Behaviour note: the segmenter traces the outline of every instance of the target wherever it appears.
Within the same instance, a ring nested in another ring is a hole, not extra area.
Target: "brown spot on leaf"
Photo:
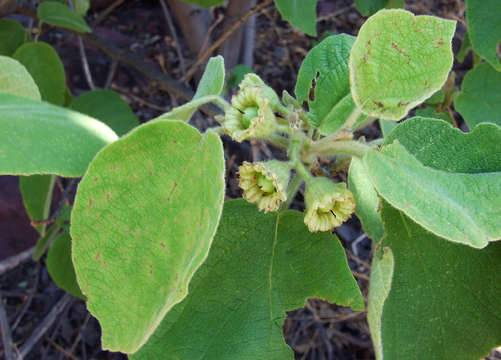
[[[164,250],[166,248],[166,244],[162,242],[161,241],[160,245]]]
[[[111,198],[111,194],[109,193],[108,192],[105,196],[106,200],[109,200]]]
[[[173,144],[177,144],[177,141],[175,140],[172,141]]]
[[[118,165],[114,164],[109,166],[109,170],[113,171],[118,167],[116,166]]]
[[[92,207],[93,205],[93,199],[91,198],[89,198],[89,207]]]
[[[174,192],[174,191],[178,185],[177,182],[174,182],[174,184],[172,188],[169,193],[167,200],[169,202]]]
[[[400,101],[397,105],[399,107],[405,106],[409,104],[409,102]]]
[[[424,86],[427,87],[429,87],[429,83],[426,79],[424,82]]]
[[[378,101],[374,101],[372,102],[380,108],[383,108],[384,107],[383,103],[382,103]]]
[[[497,58],[501,58],[501,42],[498,42],[498,49],[496,55]]]
[[[185,234],[188,236],[192,235],[191,234],[190,230],[189,232],[188,230]]]
[[[95,183],[96,182],[98,181],[98,177],[94,177],[93,179]]]
[[[175,280],[177,281],[179,279],[179,275],[177,272],[175,275]]]
[[[152,275],[152,264],[150,263],[148,263],[149,270],[149,274]]]
[[[97,252],[95,258],[97,262],[100,262],[100,254],[101,253]]]
[[[391,45],[393,49],[394,48],[397,52],[406,57],[409,57],[409,55],[395,43],[393,41]]]
[[[368,40],[367,42],[367,46],[370,46],[371,44],[371,40]]]

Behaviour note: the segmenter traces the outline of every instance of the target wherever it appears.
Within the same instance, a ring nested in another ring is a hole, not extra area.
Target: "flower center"
[[[249,127],[251,123],[254,118],[258,117],[258,107],[252,106],[254,107],[249,107],[245,108],[245,109],[242,116],[242,125],[244,129],[250,128]]]
[[[262,191],[267,194],[275,192],[275,187],[272,180],[268,178],[263,174],[259,173],[257,180],[257,184],[261,190]]]

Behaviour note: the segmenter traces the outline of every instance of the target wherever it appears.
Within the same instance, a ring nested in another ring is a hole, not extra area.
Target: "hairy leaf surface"
[[[224,195],[224,159],[221,141],[215,133],[209,132],[202,136],[194,127],[178,121],[158,120],[138,127],[122,138],[104,149],[95,157],[79,186],[72,216],[71,234],[73,242],[73,260],[80,288],[87,297],[87,308],[101,323],[103,348],[128,353],[136,352],[155,330],[167,312],[187,295],[189,282],[200,265],[205,261],[220,218]]]
[[[382,353],[385,360],[416,359],[470,360],[486,357],[491,349],[501,344],[501,317],[499,311],[501,307],[501,283],[498,278],[501,271],[501,242],[495,242],[481,250],[445,241],[422,228],[399,211],[384,203],[382,211],[382,216],[387,234],[381,247],[391,249],[394,261],[393,277],[390,292],[383,306],[381,325]],[[372,272],[386,271],[380,267],[385,263],[376,262],[376,269],[372,268]],[[378,295],[385,295],[371,292],[369,304],[374,303],[377,299],[371,297]]]
[[[487,63],[481,63],[466,74],[462,83],[462,90],[455,100],[454,104],[456,109],[463,117],[471,130],[478,124],[484,122],[491,122],[501,126],[501,73],[495,70]]]
[[[0,56],[0,93],[6,93],[21,96],[35,100],[40,100],[41,96],[38,88],[30,74],[22,64],[15,59],[5,56]]]
[[[100,149],[116,140],[117,136],[108,126],[97,120],[82,114],[46,103],[28,99],[9,94],[0,94],[0,174],[22,175],[43,174],[54,174],[66,177],[78,177],[83,175],[92,159]]]
[[[453,54],[451,48],[451,43],[455,28],[455,21],[446,20],[430,16],[416,16],[405,10],[394,9],[390,10],[382,10],[367,20],[361,28],[352,49],[349,60],[351,89],[354,101],[366,114],[388,120],[398,120],[404,117],[410,109],[422,102],[442,87],[446,80],[453,63]]]
[[[345,306],[351,306],[355,309],[364,309],[362,297],[348,267],[344,251],[339,241],[335,236],[325,233],[310,233],[303,223],[303,214],[296,211],[264,214],[253,205],[240,199],[226,202],[218,231],[208,259],[196,274],[190,284],[190,293],[184,301],[174,307],[148,342],[132,359],[140,359],[260,359],[275,360],[292,359],[293,353],[283,340],[282,327],[287,311],[304,306],[306,298],[321,297]]]
[[[65,98],[66,84],[64,68],[60,59],[53,47],[46,43],[40,42],[35,43],[26,43],[17,49],[13,56],[17,60],[24,66],[33,78],[40,92],[42,100],[49,102],[55,105],[63,105]]]

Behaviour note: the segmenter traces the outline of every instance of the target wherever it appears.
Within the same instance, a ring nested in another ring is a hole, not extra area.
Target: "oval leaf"
[[[423,227],[437,235],[454,242],[465,244],[477,248],[483,248],[491,241],[501,239],[501,172],[496,172],[476,174],[454,173],[438,170],[423,166],[416,158],[409,154],[403,146],[396,142],[394,144],[385,146],[380,153],[373,151],[367,153],[364,162],[371,178],[379,194],[393,206],[403,211],[411,218]]]
[[[56,177],[53,175],[33,175],[31,176],[24,176],[19,178],[19,186],[25,208],[28,215],[31,220],[41,220],[49,218],[53,191]],[[35,227],[42,237],[45,233],[46,225],[42,224]]]
[[[406,116],[409,110],[422,102],[442,87],[452,66],[453,58],[451,43],[455,28],[455,21],[446,20],[430,16],[416,16],[405,10],[393,9],[395,10],[382,10],[367,20],[361,28],[358,36],[352,48],[349,62],[351,89],[354,101],[366,114],[388,120],[398,120]]]
[[[221,222],[208,259],[194,277],[190,285],[190,293],[184,301],[174,307],[148,342],[137,354],[133,355],[132,359],[216,359],[220,360],[259,359],[274,360],[293,359],[293,353],[283,339],[282,328],[287,311],[304,306],[306,299],[312,297],[320,297],[339,304],[359,309],[364,307],[362,296],[348,266],[344,250],[336,237],[327,233],[310,233],[303,223],[303,214],[296,211],[265,214],[257,210],[255,206],[240,199],[226,202]]]
[[[295,88],[295,93],[300,104],[307,100],[309,109],[309,119],[311,124],[316,127],[323,126],[331,126],[331,124],[325,124],[326,120],[333,108],[347,96],[351,99],[350,91],[348,61],[351,48],[356,38],[345,34],[341,34],[328,37],[311,49],[303,61],[300,68]],[[310,101],[310,93],[313,83],[315,80],[314,99]],[[343,123],[339,125],[337,123],[332,126],[339,128]],[[335,118],[330,121],[342,120],[347,120]]]
[[[0,22],[0,55],[10,56],[14,53],[16,49],[24,43],[25,37],[25,33],[24,28],[19,22],[9,19],[2,19]]]
[[[487,60],[497,71],[501,71],[501,22],[499,18],[501,11],[501,2],[498,0],[466,0],[466,17],[469,37],[473,48],[476,52]]]
[[[283,19],[291,23],[295,27],[309,35],[313,36],[317,36],[316,25],[316,12],[317,0],[275,0],[275,4]]]
[[[43,100],[56,105],[64,105],[66,85],[65,74],[63,65],[56,51],[48,44],[41,42],[35,43],[26,43],[16,50],[13,57],[26,67],[37,85]]]
[[[467,73],[462,83],[462,90],[455,100],[454,105],[456,109],[463,117],[471,130],[478,124],[484,122],[491,122],[501,126],[501,72],[496,71],[486,63],[482,63],[471,70]]]
[[[79,186],[72,216],[73,259],[79,285],[88,300],[87,307],[100,322],[102,329],[102,345],[104,349],[133,353],[144,344],[169,310],[186,296],[189,282],[200,265],[205,261],[220,218],[224,195],[224,159],[221,141],[215,133],[210,132],[202,136],[195,128],[178,121],[159,120],[138,127],[123,138],[107,147],[96,156]]]
[[[44,1],[37,7],[37,15],[39,19],[48,24],[80,32],[91,32],[91,30],[81,15],[75,12],[65,5],[55,1]]]
[[[78,286],[74,269],[71,257],[71,238],[69,234],[65,233],[55,239],[48,253],[46,262],[48,271],[52,279],[56,284],[57,286],[74,296],[85,300],[85,296],[81,292]]]
[[[127,103],[115,92],[111,90],[96,90],[86,92],[71,102],[70,108],[77,111],[90,116],[99,120],[106,124],[116,132],[120,136],[125,134],[135,127],[139,125],[139,121]]]
[[[22,64],[12,58],[5,56],[0,56],[0,93],[6,93],[21,96],[35,100],[40,100],[41,96],[38,88],[30,74]]]
[[[393,360],[407,359],[412,360],[432,359],[455,360],[467,360],[483,358],[488,355],[491,349],[501,344],[501,318],[498,313],[501,306],[501,283],[498,278],[501,271],[501,242],[492,243],[484,249],[479,250],[446,241],[425,230],[402,213],[385,203],[381,213],[387,234],[382,243],[382,247],[391,249],[394,262],[393,278],[391,282],[391,289],[380,314],[382,354],[378,359]],[[384,301],[386,294],[382,292],[373,292],[371,287],[369,304],[377,302],[373,296],[381,296],[380,301]],[[376,267],[390,265],[378,261]],[[379,269],[387,274],[389,269]],[[375,314],[369,313],[369,319]]]
[[[42,102],[36,101],[7,94],[0,94],[0,174],[22,175],[43,174],[54,174],[67,177],[78,177],[83,175],[93,157],[101,148],[117,139],[116,134],[108,127],[99,121],[82,114]]]

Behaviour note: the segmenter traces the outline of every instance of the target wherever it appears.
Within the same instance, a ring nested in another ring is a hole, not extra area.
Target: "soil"
[[[42,334],[24,359],[126,359],[125,355],[101,351],[99,322],[88,313],[84,302],[67,296],[50,280],[43,257],[39,262],[27,260],[0,276],[0,299],[3,303],[16,347],[21,348],[33,334]],[[287,343],[294,349],[297,359],[374,359],[365,312],[358,312],[316,299],[310,299],[304,308],[289,312],[283,329]],[[175,41],[169,32],[158,1],[126,1],[112,12],[95,29],[96,33],[115,45],[130,50],[139,55],[150,65],[177,79],[182,77]],[[274,7],[269,7],[257,17],[256,45],[254,55],[254,71],[278,92],[284,89],[293,93],[297,71],[308,50],[317,43],[318,39],[306,36],[283,21]],[[20,197],[16,177],[1,176],[0,181],[0,262],[34,245],[37,239],[37,232],[31,227]],[[150,120],[183,101],[161,90],[149,79],[129,66],[119,63],[110,87],[119,92],[129,103],[142,122]],[[371,240],[364,235],[357,219],[353,218],[335,231],[346,250],[350,266],[366,299],[371,255]],[[355,35],[365,19],[354,8],[351,0],[320,0],[318,4],[319,39],[331,33],[346,33]],[[69,87],[74,97],[89,89],[83,73],[76,36],[63,30],[50,30],[40,38],[54,45],[64,62]],[[285,156],[272,147],[258,143],[236,143],[225,137],[224,141],[228,172],[228,199],[241,196],[236,181],[236,171],[242,161]],[[432,14],[459,20],[454,46],[457,52],[464,32],[464,1],[460,0],[407,1],[407,8],[417,14]],[[88,60],[95,84],[103,87],[113,65],[108,56],[94,47],[86,46]],[[111,1],[100,1],[102,7],[95,7],[86,18],[91,25]],[[455,64],[459,84],[466,70],[471,68],[471,54],[463,64]],[[199,112],[192,124],[204,130],[211,123]],[[359,134],[371,139],[379,136],[379,128],[375,124]],[[65,305],[57,316],[51,317],[50,312],[62,301]],[[299,210],[303,207],[301,193],[291,205]],[[16,19],[28,24],[29,18],[22,15],[15,15]],[[182,37],[180,43],[184,54],[190,54]],[[501,359],[501,353],[493,351],[490,360]],[[219,8],[212,11],[214,18],[225,12]],[[459,114],[454,113],[459,126],[463,124]],[[191,65],[194,59],[188,55],[185,60]],[[4,357],[4,349],[0,347],[0,358]],[[327,172],[329,161],[325,160],[325,168]]]

